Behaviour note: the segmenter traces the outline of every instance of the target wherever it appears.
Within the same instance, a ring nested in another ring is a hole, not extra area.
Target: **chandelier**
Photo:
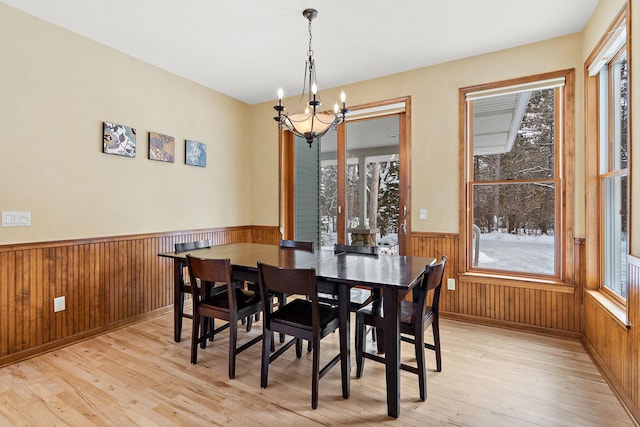
[[[314,9],[304,9],[303,16],[308,20],[309,36],[309,45],[305,67],[304,82],[300,100],[301,104],[306,91],[308,98],[304,112],[288,114],[287,108],[282,105],[283,89],[278,89],[278,104],[273,107],[279,114],[274,118],[278,123],[279,129],[286,129],[298,136],[306,139],[310,148],[314,139],[321,137],[331,128],[336,128],[338,124],[343,123],[346,115],[349,111],[345,104],[346,97],[343,90],[340,96],[342,107],[335,103],[333,112],[319,112],[318,109],[322,104],[318,91],[315,66],[312,47],[312,20],[318,16],[318,11]]]

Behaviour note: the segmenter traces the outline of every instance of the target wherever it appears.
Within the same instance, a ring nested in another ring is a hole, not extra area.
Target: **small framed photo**
[[[103,122],[103,152],[107,154],[111,154],[129,157],[136,157],[136,129],[126,126],[114,123],[107,122]]]
[[[149,159],[152,160],[175,163],[175,139],[174,137],[154,132],[149,132]]]
[[[203,167],[206,167],[206,144],[194,141],[189,140],[185,140],[185,163],[188,165]]]

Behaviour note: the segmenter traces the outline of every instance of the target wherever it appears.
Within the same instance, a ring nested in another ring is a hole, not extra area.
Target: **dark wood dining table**
[[[187,253],[202,258],[229,258],[232,264],[234,280],[242,280],[257,282],[257,261],[286,268],[315,268],[319,289],[324,292],[335,292],[338,296],[341,348],[347,349],[341,356],[345,368],[342,373],[343,397],[348,399],[350,392],[350,323],[349,302],[350,288],[354,286],[365,286],[382,290],[384,317],[384,349],[386,365],[387,411],[389,416],[397,418],[400,414],[400,301],[418,282],[426,266],[435,262],[435,258],[389,255],[382,255],[375,257],[356,254],[336,254],[331,250],[318,250],[314,252],[291,249],[282,249],[276,245],[245,243],[234,243],[180,252],[159,253],[159,256],[172,258],[174,262],[174,288],[179,287]]]

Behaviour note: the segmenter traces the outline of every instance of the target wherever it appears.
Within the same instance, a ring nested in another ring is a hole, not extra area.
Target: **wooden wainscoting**
[[[627,256],[627,290],[626,325],[613,315],[601,302],[596,291],[587,292],[584,299],[584,326],[583,343],[608,381],[636,420],[640,422],[640,384],[639,375],[640,353],[640,333],[638,329],[640,322],[640,259],[633,256]]]
[[[214,245],[238,242],[278,243],[281,236],[277,227],[245,226],[175,232],[0,246],[0,366],[56,348],[138,320],[155,312],[170,309],[173,303],[173,264],[170,259],[157,257],[158,253],[172,251],[175,243],[195,240],[210,239]],[[66,310],[54,313],[53,299],[65,295]]]
[[[575,338],[579,338],[582,330],[581,313],[581,286],[557,286],[533,281],[525,283],[507,279],[493,280],[485,278],[476,281],[466,277],[462,282],[457,274],[459,238],[457,234],[435,233],[412,233],[410,241],[410,255],[436,257],[446,255],[448,260],[444,278],[456,278],[456,290],[448,290],[444,285],[440,303],[443,316],[480,323],[501,326]],[[583,240],[576,239],[574,246],[576,254],[583,254]],[[574,265],[577,272],[582,264],[577,260]]]

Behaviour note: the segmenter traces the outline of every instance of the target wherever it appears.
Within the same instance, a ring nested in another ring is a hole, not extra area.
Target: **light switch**
[[[427,209],[423,209],[425,208],[419,210],[419,219],[422,220],[427,220]]]
[[[22,211],[18,212],[12,211],[2,211],[2,227],[20,227],[31,226],[31,211]]]

